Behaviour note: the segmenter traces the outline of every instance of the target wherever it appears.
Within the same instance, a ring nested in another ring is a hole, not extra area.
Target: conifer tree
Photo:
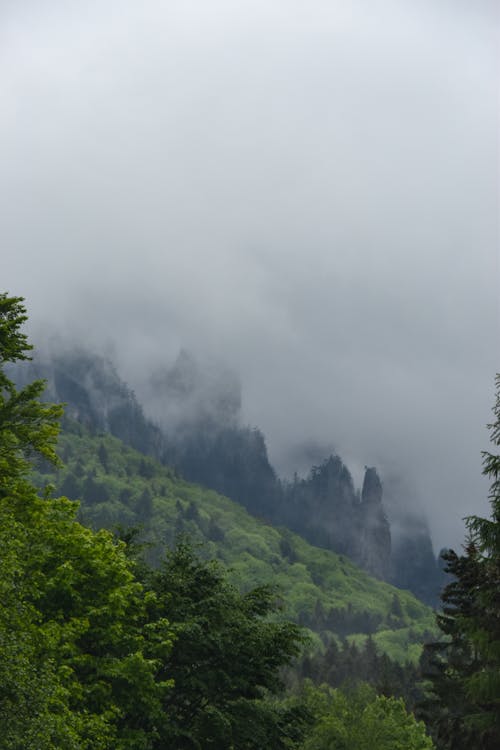
[[[32,347],[21,329],[27,319],[26,310],[21,297],[11,297],[6,293],[0,293],[0,496],[4,495],[13,482],[20,481],[30,468],[29,459],[36,455],[54,463],[58,462],[55,447],[59,429],[59,421],[62,415],[62,406],[44,403],[39,400],[45,385],[44,380],[37,380],[20,389],[16,388],[15,384],[6,374],[5,365],[18,361],[29,360]]]
[[[444,637],[441,642],[427,645],[424,654],[431,686],[429,694],[422,705],[422,713],[431,726],[439,748],[445,750],[472,748],[476,750],[497,750],[500,746],[500,454],[483,452],[483,472],[491,481],[490,498],[492,513],[489,519],[472,516],[466,519],[468,536],[463,556],[450,551],[443,556],[447,564],[446,570],[454,577],[442,593],[443,608],[437,619]],[[495,421],[489,426],[493,446],[500,447],[500,376],[496,377]]]

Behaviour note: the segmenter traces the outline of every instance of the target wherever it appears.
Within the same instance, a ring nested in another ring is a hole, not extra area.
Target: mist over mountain
[[[389,482],[388,503],[385,503],[383,484],[375,467],[364,467],[362,486],[357,488],[348,467],[337,454],[327,453],[302,476],[295,472],[293,478],[279,477],[269,458],[264,434],[258,428],[244,425],[241,413],[242,394],[238,378],[228,368],[220,368],[214,361],[206,369],[188,351],[182,350],[173,364],[144,377],[144,385],[138,397],[122,379],[111,361],[85,351],[71,349],[43,357],[38,355],[28,366],[18,368],[18,378],[27,382],[34,377],[45,377],[48,382],[47,397],[65,402],[68,416],[81,422],[95,432],[109,432],[135,448],[174,468],[187,479],[213,489],[240,503],[254,515],[269,523],[288,527],[312,543],[347,556],[373,575],[413,591],[426,602],[434,603],[438,592],[440,576],[425,516],[414,500],[394,478]]]
[[[499,251],[500,243],[500,5],[497,0],[134,0],[1,0],[0,5],[0,260],[8,355],[22,356],[24,333],[36,347],[34,359],[11,375],[20,384],[47,378],[47,400],[66,403],[58,443],[62,465],[49,465],[60,407],[35,404],[40,382],[19,394],[4,377],[4,497],[1,553],[0,677],[3,741],[17,747],[62,744],[165,746],[266,747],[298,745],[311,707],[315,724],[306,746],[398,741],[393,729],[408,729],[408,747],[433,744],[391,695],[413,702],[425,692],[427,722],[437,746],[500,746],[491,679],[498,675],[498,623],[488,615],[499,599],[489,513],[498,522],[498,496],[488,495],[499,457],[488,455],[500,363]],[[289,677],[293,694],[305,677],[318,685],[295,705],[295,695],[272,696],[285,657],[298,649],[298,625],[311,630],[312,645]],[[351,688],[361,678],[382,695],[367,705]],[[33,447],[42,454],[24,478],[23,466]],[[432,611],[448,575],[437,629]],[[187,538],[199,550],[200,564],[182,550]],[[210,556],[231,571],[220,575]]]
[[[124,379],[139,393],[144,361],[153,373],[171,368],[181,348],[230,365],[241,379],[243,424],[258,425],[265,435],[271,463],[280,476],[291,476],[296,466],[303,473],[338,451],[361,487],[365,465],[377,467],[383,477],[400,473],[424,506],[436,546],[459,546],[464,534],[463,516],[488,513],[487,486],[481,477],[481,450],[487,447],[494,374],[499,366],[498,269],[498,4],[489,0],[387,0],[336,2],[265,1],[164,3],[160,0],[7,2],[0,7],[1,121],[2,170],[0,175],[2,274],[6,290],[26,297],[31,337],[40,343],[47,330],[112,357]],[[313,460],[289,457],[298,446],[325,446]]]
[[[204,362],[202,367],[192,354],[183,349],[171,367],[164,366],[153,371],[151,375],[145,378],[140,389],[141,401],[149,415],[170,435],[198,430],[240,426],[242,417],[241,412],[242,403],[241,384],[236,373],[214,362]]]
[[[329,442],[301,441],[300,424],[296,434],[290,436],[288,452],[282,451],[278,468],[268,456],[268,442],[260,430],[249,428],[244,424],[242,387],[236,372],[212,359],[201,361],[185,350],[181,351],[171,366],[156,370],[151,376],[136,380],[138,393],[147,415],[170,436],[169,458],[187,476],[233,497],[263,517],[288,526],[314,543],[346,553],[371,572],[404,588],[408,588],[425,600],[433,602],[442,580],[435,562],[439,548],[434,550],[431,531],[422,500],[412,482],[416,466],[409,477],[404,475],[404,467],[389,463],[386,475],[384,467],[377,467],[382,477],[382,485],[375,467],[368,469],[360,455],[347,466],[339,457],[345,453],[335,434],[331,434]],[[249,467],[246,457],[250,454],[258,460]],[[374,503],[369,503],[370,494],[376,498]]]

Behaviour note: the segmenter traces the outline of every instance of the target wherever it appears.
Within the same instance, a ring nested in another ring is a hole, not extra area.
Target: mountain
[[[288,527],[313,544],[345,555],[373,575],[413,591],[426,602],[435,604],[441,582],[441,574],[433,554],[428,528],[416,510],[410,511],[393,490],[390,508],[397,534],[393,534],[384,503],[382,483],[374,467],[367,467],[361,492],[355,488],[351,474],[339,456],[331,455],[312,469],[307,477],[286,481],[279,479],[269,460],[264,436],[260,431],[241,424],[241,395],[238,381],[230,372],[213,367],[202,368],[188,352],[181,352],[173,366],[154,372],[140,390],[150,416],[146,417],[134,392],[122,381],[113,365],[106,359],[94,356],[83,350],[74,350],[45,359],[37,358],[27,367],[19,368],[18,382],[44,376],[48,381],[47,398],[67,403],[67,414],[93,430],[112,434],[143,453],[175,468],[184,478],[211,488],[243,505],[253,515],[271,523]]]
[[[284,614],[310,629],[318,643],[347,637],[359,643],[370,635],[380,651],[401,662],[418,659],[422,642],[435,630],[433,612],[409,592],[400,590],[370,576],[344,556],[313,546],[289,530],[275,527],[250,515],[241,505],[211,490],[189,483],[151,457],[146,456],[106,433],[91,434],[82,424],[67,418],[58,449],[65,465],[57,471],[48,471],[48,467],[41,467],[34,478],[41,488],[53,484],[55,493],[63,493],[72,498],[81,498],[80,521],[95,528],[142,527],[142,541],[147,544],[148,561],[155,565],[160,562],[165,546],[173,546],[178,538],[186,535],[195,543],[200,543],[199,555],[220,560],[231,570],[232,579],[243,591],[260,584],[276,584],[284,602]]]

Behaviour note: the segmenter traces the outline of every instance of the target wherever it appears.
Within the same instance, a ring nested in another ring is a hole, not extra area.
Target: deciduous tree
[[[424,723],[416,721],[414,716],[406,711],[403,701],[399,699],[377,696],[374,690],[365,684],[361,684],[354,690],[344,692],[337,689],[333,690],[324,686],[320,688],[306,686],[305,698],[310,709],[316,716],[316,726],[304,746],[304,750],[431,750],[433,746],[432,740],[426,735]]]
[[[31,457],[38,455],[56,463],[55,444],[61,407],[40,402],[44,382],[38,381],[18,390],[5,371],[6,363],[27,360],[30,346],[20,328],[27,318],[21,298],[0,295],[0,744],[1,750],[56,750],[145,750],[152,749],[166,719],[163,706],[171,681],[166,674],[159,675],[160,665],[167,661],[172,639],[171,627],[164,618],[149,619],[154,593],[145,594],[143,586],[136,580],[124,544],[116,543],[109,531],[95,533],[75,522],[76,505],[65,498],[40,497],[27,478]]]

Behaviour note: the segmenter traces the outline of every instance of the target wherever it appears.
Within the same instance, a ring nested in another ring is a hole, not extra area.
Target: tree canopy
[[[243,595],[228,582],[224,569],[216,561],[204,562],[197,558],[189,545],[183,542],[167,557],[162,569],[152,574],[151,585],[157,597],[160,612],[171,622],[175,633],[173,649],[165,668],[174,680],[174,687],[165,700],[172,733],[171,744],[177,748],[205,747],[255,749],[265,747],[286,748],[285,737],[298,730],[293,712],[286,717],[279,709],[272,708],[265,699],[281,689],[280,669],[298,654],[302,639],[300,629],[292,623],[271,621],[268,617],[277,611],[276,594],[270,587],[255,588]]]
[[[413,715],[407,712],[402,700],[384,696],[377,696],[374,690],[366,684],[362,684],[350,691],[333,690],[324,686],[318,689],[310,685],[306,687],[305,696],[307,704],[316,718],[315,728],[304,744],[304,750],[432,750],[433,746],[432,740],[427,736],[424,724],[416,721]]]

